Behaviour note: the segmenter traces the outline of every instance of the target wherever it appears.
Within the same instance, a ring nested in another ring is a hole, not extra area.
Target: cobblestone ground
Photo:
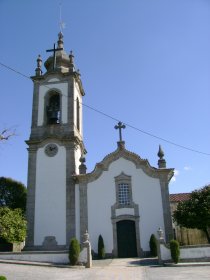
[[[147,263],[142,265],[138,259],[116,259],[114,260],[108,260],[96,262],[94,263],[94,267],[90,269],[45,267],[39,266],[8,264],[0,263],[0,275],[6,276],[8,280],[48,280],[46,279],[55,280],[65,280],[69,279],[80,280],[132,280],[138,279],[143,280],[174,280],[172,279],[181,280],[186,279],[195,280],[210,279],[210,266],[194,267],[162,267],[150,265]]]

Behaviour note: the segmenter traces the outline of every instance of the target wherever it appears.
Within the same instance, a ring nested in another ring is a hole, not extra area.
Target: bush
[[[4,276],[0,276],[0,280],[6,280],[8,279]]]
[[[105,248],[103,238],[100,234],[99,236],[98,241],[98,259],[102,259],[105,258]]]
[[[170,244],[171,257],[174,262],[177,263],[179,262],[180,253],[179,244],[176,240],[172,240],[171,239]]]
[[[150,251],[152,256],[155,257],[157,256],[157,242],[156,238],[154,234],[152,234],[150,238],[149,244],[150,246]]]
[[[6,242],[11,243],[18,243],[23,242],[26,236],[26,221],[21,209],[11,209],[8,207],[0,207],[0,227],[1,229],[0,233],[0,237],[4,239]]]
[[[71,265],[75,265],[77,264],[80,252],[80,245],[77,239],[76,238],[72,238],[70,243],[69,250],[69,260]]]

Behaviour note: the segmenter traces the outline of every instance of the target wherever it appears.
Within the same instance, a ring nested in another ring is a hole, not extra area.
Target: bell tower
[[[28,141],[25,141],[28,145],[29,158],[28,163],[28,185],[27,212],[28,230],[25,250],[62,250],[68,248],[70,238],[76,235],[75,200],[75,185],[72,174],[79,174],[80,159],[85,152],[83,141],[82,112],[82,99],[85,94],[83,88],[79,72],[75,70],[73,53],[71,52],[68,56],[64,49],[63,38],[63,34],[59,32],[57,46],[47,51],[53,53],[44,63],[46,70],[45,74],[42,71],[42,61],[41,56],[38,56],[35,76],[31,77],[34,84],[33,101],[31,133]]]

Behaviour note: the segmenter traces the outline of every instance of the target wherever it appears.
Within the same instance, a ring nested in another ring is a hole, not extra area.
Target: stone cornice
[[[33,76],[29,77],[35,82],[35,81],[39,81],[41,86],[43,84],[40,82],[45,82],[45,81],[48,77],[55,78],[62,78],[70,76],[72,76],[78,84],[81,94],[83,97],[85,94],[84,89],[82,83],[80,76],[80,75],[77,71],[71,72],[65,72],[65,73],[58,71],[49,71],[44,74],[40,76]]]
[[[29,150],[34,148],[37,149],[40,147],[42,147],[48,143],[51,142],[55,142],[64,146],[67,148],[77,148],[78,146],[81,147],[82,150],[85,150],[84,144],[83,141],[82,141],[76,137],[70,138],[62,138],[54,136],[52,137],[47,137],[40,140],[41,139],[26,140],[25,143],[29,146]]]
[[[144,173],[151,177],[155,178],[159,178],[162,181],[169,182],[173,175],[174,171],[174,169],[164,168],[158,168],[152,167],[149,163],[147,159],[142,159],[141,157],[134,153],[129,151],[124,148],[120,147],[117,147],[119,148],[115,151],[107,155],[101,162],[96,164],[95,169],[90,173],[73,176],[79,182],[84,182],[88,183],[93,181],[99,178],[104,171],[108,171],[110,164],[120,158],[123,158],[134,163],[137,169],[141,169],[145,172]]]

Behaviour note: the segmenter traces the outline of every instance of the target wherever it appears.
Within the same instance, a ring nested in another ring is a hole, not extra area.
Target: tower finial
[[[159,145],[159,149],[158,154],[157,154],[160,159],[163,159],[164,155],[164,153],[162,149],[161,145]]]
[[[57,47],[63,49],[64,42],[63,41],[63,37],[64,37],[62,32],[60,31],[58,34],[58,36]]]
[[[76,71],[75,70],[74,61],[74,57],[73,52],[71,49],[69,57],[70,63],[69,71],[72,72]]]
[[[161,168],[166,168],[166,162],[164,158],[164,153],[160,144],[159,147],[158,154],[157,154],[159,158],[158,163],[158,167]]]
[[[42,74],[41,65],[42,67],[42,60],[41,55],[38,55],[37,62],[37,67],[35,71],[36,72],[36,76],[41,76]]]
[[[85,164],[86,160],[84,154],[82,154],[79,160],[81,163],[79,166],[79,173],[82,174],[86,174],[86,172],[87,168]]]

